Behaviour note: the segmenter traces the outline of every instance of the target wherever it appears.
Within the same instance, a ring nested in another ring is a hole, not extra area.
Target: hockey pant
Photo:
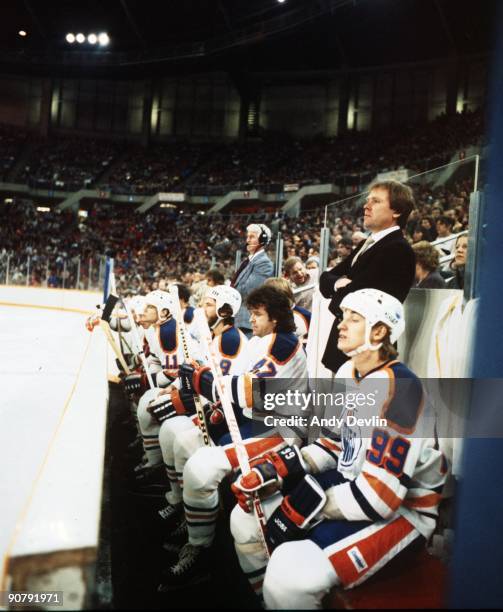
[[[306,533],[306,539],[283,543],[274,550],[268,562],[261,540],[260,530],[255,514],[244,512],[238,504],[231,513],[231,531],[235,541],[235,547],[241,567],[258,596],[263,589],[263,598],[268,609],[317,609],[322,607],[322,600],[334,585],[346,589],[356,586],[374,574],[392,559],[421,536],[414,526],[401,516],[377,522],[333,520],[325,520]],[[280,493],[262,502],[266,519],[270,516],[283,499]]]
[[[187,461],[183,473],[183,499],[190,544],[197,546],[210,546],[214,538],[219,508],[219,500],[218,487],[221,481],[239,466],[235,449],[233,444],[228,444],[224,446],[216,446],[199,448]],[[257,458],[267,452],[276,451],[285,445],[285,441],[278,435],[268,437],[250,438],[243,440],[250,459]]]
[[[200,430],[198,426],[194,424],[195,417],[177,416],[164,421],[161,425],[159,433],[159,442],[162,454],[162,458],[165,466],[171,490],[166,493],[166,500],[172,505],[176,505],[182,503],[183,469],[188,457],[204,444]]]
[[[182,502],[183,474],[186,462],[198,449],[204,447],[204,440],[198,424],[197,414],[190,417],[178,416],[164,421],[161,425],[159,433],[159,439],[163,460],[171,489],[166,494],[166,499],[172,506]],[[212,446],[214,446],[216,428],[210,426],[209,433]]]

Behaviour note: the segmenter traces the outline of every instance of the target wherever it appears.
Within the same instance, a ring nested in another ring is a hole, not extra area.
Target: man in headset
[[[273,276],[273,264],[265,252],[265,248],[269,243],[272,237],[271,231],[265,224],[250,224],[247,228],[246,246],[247,244],[248,257],[244,259],[236,272],[232,281],[231,286],[240,292],[242,299],[242,305],[235,319],[235,326],[242,330],[249,338],[252,333],[249,312],[245,305],[247,296],[255,289],[261,286],[267,278]]]

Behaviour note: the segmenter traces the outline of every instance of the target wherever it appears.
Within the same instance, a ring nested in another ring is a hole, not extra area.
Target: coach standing
[[[271,231],[265,224],[252,224],[247,227],[247,236],[246,241],[248,257],[244,259],[236,272],[230,286],[235,288],[240,292],[242,299],[242,305],[235,319],[235,325],[241,329],[248,337],[251,336],[251,325],[249,319],[249,312],[245,305],[246,298],[251,291],[261,286],[267,278],[273,276],[273,264],[265,252],[265,248],[269,243],[272,237]]]
[[[371,232],[368,238],[343,261],[320,276],[320,291],[324,297],[331,299],[329,308],[336,318],[329,336],[322,362],[326,367],[335,372],[348,357],[337,349],[338,325],[341,317],[340,302],[348,293],[365,288],[375,288],[392,295],[403,303],[414,281],[415,271],[415,258],[412,248],[403,236],[402,231],[414,206],[412,190],[407,186],[391,180],[374,183],[371,187],[364,208],[364,227]]]

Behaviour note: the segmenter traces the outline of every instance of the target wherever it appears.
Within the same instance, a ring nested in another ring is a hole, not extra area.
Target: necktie
[[[355,263],[360,256],[361,255],[373,245],[375,241],[374,240],[372,236],[369,236],[366,240],[363,246],[358,252],[354,258],[350,266],[354,266]]]
[[[237,280],[242,271],[245,269],[249,262],[250,261],[248,257],[241,262],[241,263],[233,278],[231,282],[231,287],[234,287]]]

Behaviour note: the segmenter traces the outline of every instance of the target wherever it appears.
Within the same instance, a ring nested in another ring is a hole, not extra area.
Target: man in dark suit
[[[337,349],[338,325],[341,315],[339,304],[348,293],[365,288],[375,288],[392,295],[403,303],[415,279],[415,257],[412,249],[403,236],[402,231],[414,206],[412,190],[407,186],[395,181],[383,181],[372,184],[364,208],[364,227],[371,232],[370,236],[363,242],[343,261],[320,276],[320,291],[324,297],[331,299],[329,308],[336,318],[329,336],[322,361],[324,365],[335,373],[348,358]]]
[[[265,248],[269,243],[272,237],[271,231],[265,224],[252,224],[247,227],[247,237],[246,241],[247,245],[248,257],[243,260],[232,281],[231,286],[235,288],[240,292],[242,299],[242,305],[238,313],[235,318],[235,325],[241,329],[249,338],[252,334],[251,325],[249,319],[249,312],[245,305],[246,298],[251,291],[261,286],[267,279],[273,275],[273,264],[265,252]]]

